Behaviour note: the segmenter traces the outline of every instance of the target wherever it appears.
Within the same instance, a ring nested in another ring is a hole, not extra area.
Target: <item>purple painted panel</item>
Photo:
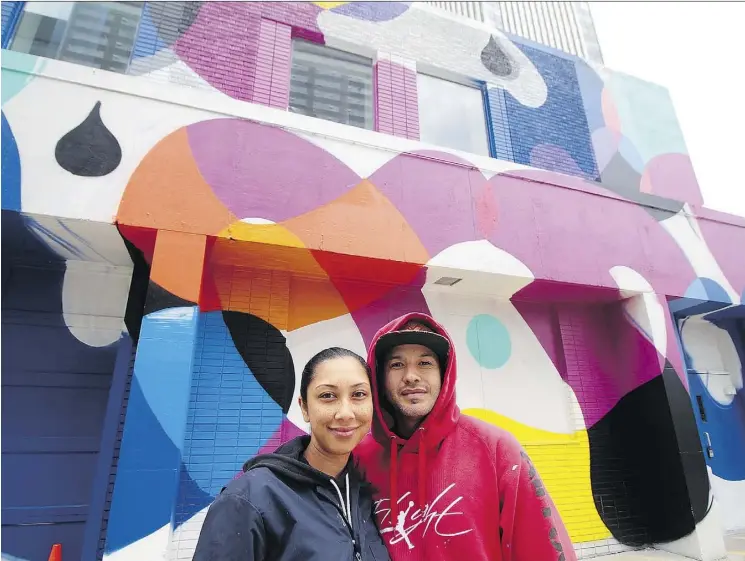
[[[403,215],[432,257],[453,244],[483,238],[476,231],[473,218],[474,199],[478,200],[482,191],[487,188],[487,183],[480,171],[455,156],[438,152],[421,151],[414,155],[402,154],[381,167],[369,178],[373,183]]]
[[[359,183],[360,178],[344,164],[324,150],[284,130],[238,119],[217,119],[190,125],[187,130],[192,154],[202,175],[219,199],[239,218],[258,217],[278,222],[310,211],[335,199]]]

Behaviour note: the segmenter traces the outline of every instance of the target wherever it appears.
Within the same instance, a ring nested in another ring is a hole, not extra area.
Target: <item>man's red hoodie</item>
[[[377,490],[376,514],[383,538],[393,561],[576,561],[575,552],[558,512],[528,456],[509,432],[460,413],[455,396],[456,374],[456,357],[454,345],[444,328],[426,314],[410,313],[393,321],[377,332],[369,348],[368,361],[371,367],[375,408],[372,434],[367,436],[355,451],[361,467]],[[376,343],[383,334],[399,329],[413,319],[420,319],[436,328],[450,343],[450,351],[439,396],[433,409],[415,433],[407,441],[392,432],[381,408],[375,356]]]

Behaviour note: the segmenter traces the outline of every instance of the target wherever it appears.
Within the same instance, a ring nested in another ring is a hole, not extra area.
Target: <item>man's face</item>
[[[425,346],[413,344],[396,346],[391,352],[385,364],[385,388],[387,398],[401,416],[410,424],[417,424],[432,411],[441,389],[441,380],[440,365],[436,354]]]

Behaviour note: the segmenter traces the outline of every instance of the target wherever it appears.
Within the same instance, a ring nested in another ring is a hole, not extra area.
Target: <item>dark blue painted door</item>
[[[65,266],[52,258],[41,260],[26,248],[20,254],[7,245],[5,216],[3,220],[2,305],[2,553],[30,561],[46,561],[53,543],[62,543],[64,561],[79,561],[105,409],[115,360],[116,347],[92,348],[74,338],[63,321],[61,302]]]

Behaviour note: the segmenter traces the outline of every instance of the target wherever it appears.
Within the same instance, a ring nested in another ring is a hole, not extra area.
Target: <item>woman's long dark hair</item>
[[[315,374],[317,367],[325,361],[340,358],[350,357],[356,359],[364,369],[371,384],[371,370],[365,359],[356,353],[348,349],[339,347],[332,347],[323,350],[316,354],[308,361],[303,370],[301,375],[300,390],[300,395],[303,401],[307,403],[307,396],[308,388]]]

